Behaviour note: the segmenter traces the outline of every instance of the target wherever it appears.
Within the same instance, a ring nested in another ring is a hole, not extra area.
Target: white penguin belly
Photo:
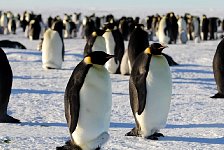
[[[49,29],[45,32],[44,37],[44,38],[42,46],[42,58],[43,68],[51,67],[52,68],[61,68],[62,64],[62,42],[60,37],[57,31],[54,31],[50,29]]]
[[[111,54],[109,55],[114,55],[115,47],[115,43],[116,45],[114,38],[112,34],[112,32],[108,31],[109,32],[105,32],[103,35],[104,39],[105,37],[106,47],[106,53]],[[120,62],[118,62],[116,63],[114,58],[112,58],[106,62],[105,66],[110,73],[116,73],[116,71],[118,67]]]
[[[141,127],[141,132],[144,137],[152,135],[152,134],[160,129],[165,127],[167,119],[170,106],[172,91],[172,83],[170,69],[167,61],[165,57],[163,56],[152,56],[150,63],[149,70],[146,80],[146,86],[147,90],[146,103],[145,108],[141,115],[136,114],[137,119]]]
[[[99,69],[98,67],[91,67],[88,72],[85,79],[84,83],[80,91],[80,112],[78,122],[76,129],[72,134],[72,137],[76,144],[81,146],[84,149],[91,149],[96,148],[96,146],[100,144],[101,145],[105,143],[101,143],[97,140],[98,136],[105,132],[107,133],[109,128],[110,122],[110,117],[112,102],[112,97],[111,80],[108,71],[102,66],[100,66],[104,68]],[[95,140],[99,143],[93,142]]]

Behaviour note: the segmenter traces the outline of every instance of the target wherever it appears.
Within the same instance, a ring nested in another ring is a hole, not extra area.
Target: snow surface
[[[112,106],[111,121],[109,133],[111,137],[107,144],[102,149],[115,150],[135,150],[139,149],[144,150],[150,149],[163,150],[189,150],[187,149],[219,150],[224,149],[224,99],[214,99],[208,98],[217,92],[212,69],[212,60],[217,46],[221,39],[214,41],[201,42],[199,43],[189,42],[185,45],[178,44],[170,46],[163,51],[172,56],[174,60],[180,64],[179,66],[171,67],[173,86],[172,100],[166,128],[160,131],[166,136],[158,140],[160,141],[153,141],[137,137],[125,137],[124,135],[134,127],[134,121],[129,102],[128,82],[129,76],[116,75],[111,74],[113,96],[112,94]],[[41,56],[41,52],[36,50],[39,41],[31,41],[25,37],[19,28],[16,35],[0,35],[0,40],[7,39],[18,41],[24,44],[27,48],[27,50],[4,48],[13,71],[13,87],[8,109],[8,113],[14,117],[21,120],[22,124],[0,124],[0,149],[7,150],[43,150],[54,149],[58,146],[62,146],[70,138],[68,129],[64,115],[64,102],[63,98],[66,85],[71,74],[76,65],[82,60],[82,56],[85,43],[84,39],[65,39],[65,60],[61,70],[44,70],[42,67]]]

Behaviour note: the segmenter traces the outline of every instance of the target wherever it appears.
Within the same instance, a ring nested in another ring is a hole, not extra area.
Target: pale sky
[[[51,9],[52,8],[59,8],[57,7],[64,8],[101,8],[99,9],[108,8],[133,8],[152,9],[160,8],[167,9],[184,8],[215,9],[219,9],[223,8],[224,4],[224,0],[109,0],[111,1],[103,0],[1,0],[0,9],[14,9],[12,8],[22,9],[47,8]]]

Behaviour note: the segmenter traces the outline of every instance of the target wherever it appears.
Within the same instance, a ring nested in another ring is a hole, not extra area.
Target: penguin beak
[[[168,48],[168,46],[164,45],[163,45],[157,49],[163,50],[164,48]]]
[[[114,55],[108,55],[106,58],[109,60],[110,59],[116,56]]]

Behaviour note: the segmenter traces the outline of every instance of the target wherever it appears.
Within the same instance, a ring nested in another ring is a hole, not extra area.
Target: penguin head
[[[169,47],[167,46],[162,45],[159,43],[154,43],[152,44],[147,48],[146,49],[144,52],[147,54],[157,55],[161,55],[163,49]]]
[[[114,57],[114,55],[110,55],[102,51],[95,51],[93,52],[92,52],[85,56],[84,61],[86,64],[90,64],[95,65],[93,64],[100,65],[104,65],[110,58]]]
[[[105,30],[101,29],[97,29],[93,32],[92,33],[93,38],[94,37],[101,36],[105,33]]]

